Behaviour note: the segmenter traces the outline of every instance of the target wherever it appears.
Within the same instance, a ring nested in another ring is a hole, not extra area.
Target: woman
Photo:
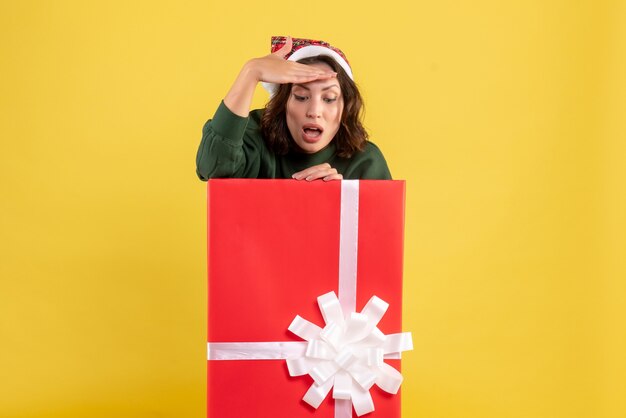
[[[251,60],[246,63],[212,119],[205,124],[201,143],[197,155],[197,174],[202,179],[230,177],[245,178],[292,178],[299,180],[391,179],[390,173],[382,153],[372,142],[367,141],[367,134],[360,120],[362,99],[352,78],[352,71],[342,52],[324,42],[280,37],[272,37],[273,54]],[[272,96],[265,109],[250,111],[254,90],[260,81]]]

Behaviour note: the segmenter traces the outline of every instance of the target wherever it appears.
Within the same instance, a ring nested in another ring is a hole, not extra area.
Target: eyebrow
[[[325,91],[333,87],[335,87],[339,88],[339,85],[335,84],[333,84],[326,87],[322,88],[322,91]],[[293,87],[300,87],[305,89],[309,91],[311,89],[302,84],[294,84]]]

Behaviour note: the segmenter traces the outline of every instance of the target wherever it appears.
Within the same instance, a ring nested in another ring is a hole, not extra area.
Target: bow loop
[[[318,338],[322,330],[320,327],[304,319],[298,315],[296,316],[290,325],[289,324],[288,330],[306,341],[310,341]]]
[[[336,294],[334,292],[330,292],[325,294],[318,297],[318,304],[324,320],[326,324],[335,323],[339,326],[343,326],[344,320],[344,314]]]

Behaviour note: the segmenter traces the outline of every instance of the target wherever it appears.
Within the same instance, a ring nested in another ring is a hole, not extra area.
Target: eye
[[[294,97],[296,101],[302,102],[306,100],[308,98],[305,96],[300,96],[296,94],[293,94]]]
[[[337,100],[336,96],[335,98],[325,98],[323,99],[325,103],[332,103],[336,101]]]

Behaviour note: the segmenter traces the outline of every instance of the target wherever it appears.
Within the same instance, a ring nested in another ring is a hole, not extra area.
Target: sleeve
[[[373,142],[368,142],[365,151],[361,154],[354,158],[353,162],[344,174],[344,178],[349,179],[380,180],[391,180],[392,178],[391,174],[384,157],[379,148]]]
[[[203,135],[196,157],[196,173],[201,180],[205,181],[211,178],[256,178],[259,174],[261,156],[264,146],[258,130],[251,132],[248,126],[250,121],[250,117],[242,117],[233,113],[222,101],[215,113],[214,117],[205,124],[202,131]]]

